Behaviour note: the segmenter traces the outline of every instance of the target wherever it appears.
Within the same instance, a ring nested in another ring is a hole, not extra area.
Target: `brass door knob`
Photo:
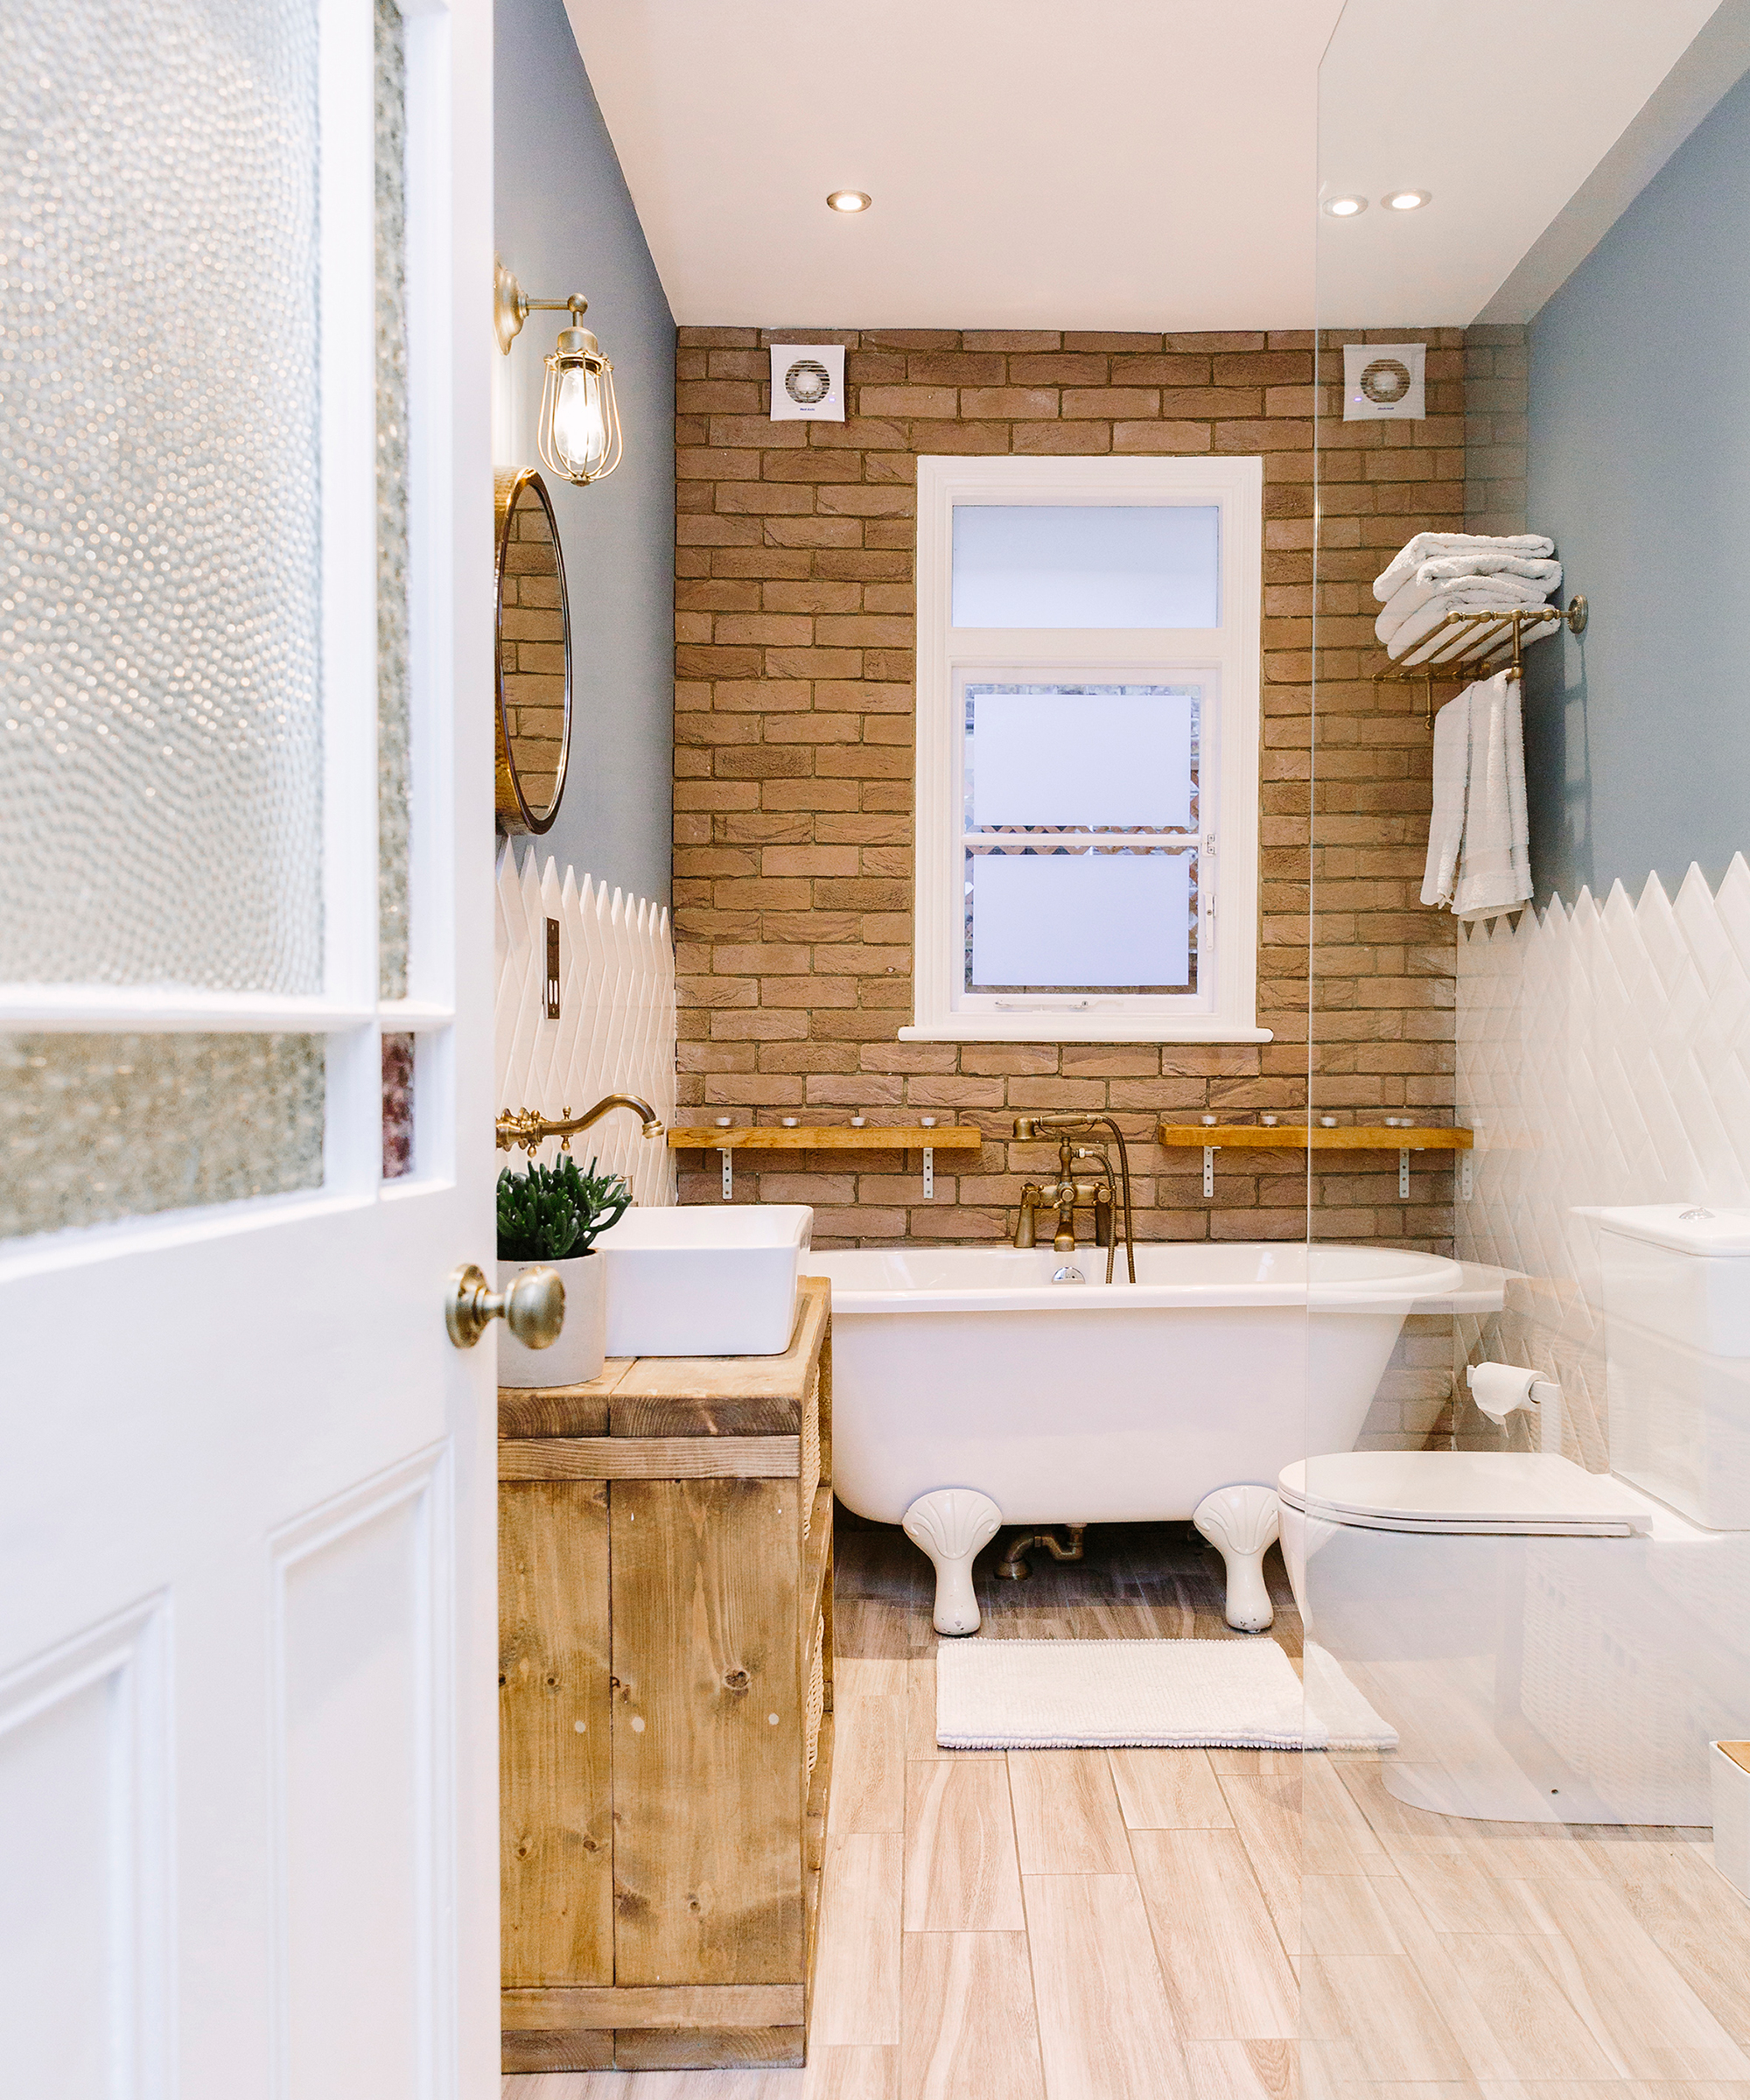
[[[523,1270],[503,1292],[492,1291],[480,1266],[466,1263],[452,1271],[444,1308],[446,1328],[453,1344],[459,1348],[472,1348],[494,1318],[503,1318],[514,1338],[525,1347],[537,1350],[550,1346],[559,1338],[564,1324],[565,1298],[563,1280],[556,1270],[540,1265]]]

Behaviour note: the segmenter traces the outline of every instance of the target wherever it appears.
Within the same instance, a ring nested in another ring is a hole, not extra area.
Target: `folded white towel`
[[[1425,562],[1436,558],[1469,555],[1496,554],[1538,558],[1554,555],[1554,542],[1542,535],[1487,536],[1460,534],[1424,533],[1414,536],[1375,581],[1374,595],[1382,604]]]
[[[1424,562],[1387,601],[1376,622],[1376,633],[1382,643],[1389,644],[1398,628],[1438,592],[1469,584],[1500,584],[1513,591],[1521,586],[1536,586],[1533,598],[1514,597],[1504,603],[1537,602],[1560,586],[1563,573],[1559,561],[1494,554],[1440,557]]]
[[[1476,612],[1534,609],[1546,603],[1539,585],[1507,577],[1466,578],[1432,590],[1418,609],[1392,625],[1389,620],[1390,606],[1376,620],[1376,631],[1395,661],[1434,662],[1460,653],[1477,637],[1474,627],[1456,628],[1439,635],[1419,654],[1418,648],[1452,612]]]
[[[1376,620],[1376,633],[1382,643],[1389,643],[1392,636],[1409,617],[1427,604],[1441,585],[1434,582],[1423,582],[1418,574],[1407,580],[1386,603]]]
[[[1469,688],[1469,746],[1464,830],[1452,910],[1457,916],[1474,920],[1518,908],[1531,896],[1520,681],[1504,672]]]
[[[1501,553],[1486,553],[1441,556],[1424,561],[1415,572],[1418,581],[1432,584],[1451,582],[1465,577],[1501,575],[1539,583],[1550,593],[1561,585],[1563,572],[1558,560]]]
[[[1452,902],[1464,833],[1470,748],[1470,713],[1473,688],[1467,688],[1437,712],[1433,731],[1433,796],[1428,851],[1420,899],[1424,906],[1446,906]]]

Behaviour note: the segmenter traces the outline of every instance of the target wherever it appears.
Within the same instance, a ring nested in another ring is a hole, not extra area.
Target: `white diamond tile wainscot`
[[[676,1092],[674,949],[668,910],[648,900],[626,898],[567,869],[562,878],[550,856],[541,872],[532,848],[518,867],[513,850],[505,848],[498,873],[495,923],[495,1072],[498,1110],[536,1109],[551,1116],[566,1108],[579,1113],[609,1093],[628,1093],[650,1102],[666,1125],[675,1120]],[[581,1141],[583,1165],[596,1154],[603,1170],[626,1175],[640,1204],[673,1204],[676,1200],[672,1157],[662,1141],[644,1139],[636,1116],[615,1113],[594,1126]],[[560,925],[561,990],[557,1020],[547,1018],[547,920]],[[540,1156],[556,1157],[556,1139]]]
[[[1618,883],[1601,904],[1591,896],[1460,930],[1458,950],[1458,1120],[1476,1130],[1474,1199],[1457,1207],[1460,1256],[1517,1271],[1501,1315],[1457,1321],[1460,1363],[1488,1356],[1535,1366],[1563,1387],[1566,1454],[1597,1471],[1609,1463],[1596,1232],[1582,1209],[1602,1205],[1673,1201],[1750,1207],[1750,864],[1736,855],[1716,893],[1693,864],[1674,898],[1651,876],[1636,900]],[[1460,1414],[1461,1438],[1497,1446],[1501,1438],[1466,1405]],[[1516,1442],[1535,1432],[1527,1421],[1515,1427]]]

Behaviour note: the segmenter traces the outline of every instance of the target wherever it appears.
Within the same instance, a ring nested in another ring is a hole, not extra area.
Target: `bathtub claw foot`
[[[1279,1503],[1276,1491],[1259,1485],[1238,1485],[1222,1488],[1205,1496],[1192,1514],[1194,1529],[1222,1552],[1227,1572],[1226,1620],[1236,1630],[1262,1634],[1273,1624],[1273,1610],[1263,1575],[1263,1555],[1278,1536]]]
[[[1002,1521],[999,1505],[980,1492],[966,1488],[944,1488],[917,1497],[906,1510],[902,1522],[903,1531],[927,1554],[937,1572],[934,1624],[938,1633],[963,1636],[976,1632],[982,1620],[970,1577],[974,1558],[996,1533]]]

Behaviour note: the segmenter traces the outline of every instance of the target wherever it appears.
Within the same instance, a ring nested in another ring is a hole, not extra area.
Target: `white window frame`
[[[914,1025],[898,1032],[906,1040],[1266,1042],[1272,1033],[1256,1024],[1263,460],[1256,457],[924,458],[918,462],[917,587],[918,688]],[[964,682],[988,676],[1012,682],[1053,678],[1146,684],[1204,680],[1202,748],[1214,758],[1214,786],[1200,798],[1199,990],[1188,995],[1042,995],[1026,1003],[965,992],[962,787]],[[1208,506],[1219,509],[1221,625],[1210,629],[974,629],[952,625],[953,514],[956,505]]]

